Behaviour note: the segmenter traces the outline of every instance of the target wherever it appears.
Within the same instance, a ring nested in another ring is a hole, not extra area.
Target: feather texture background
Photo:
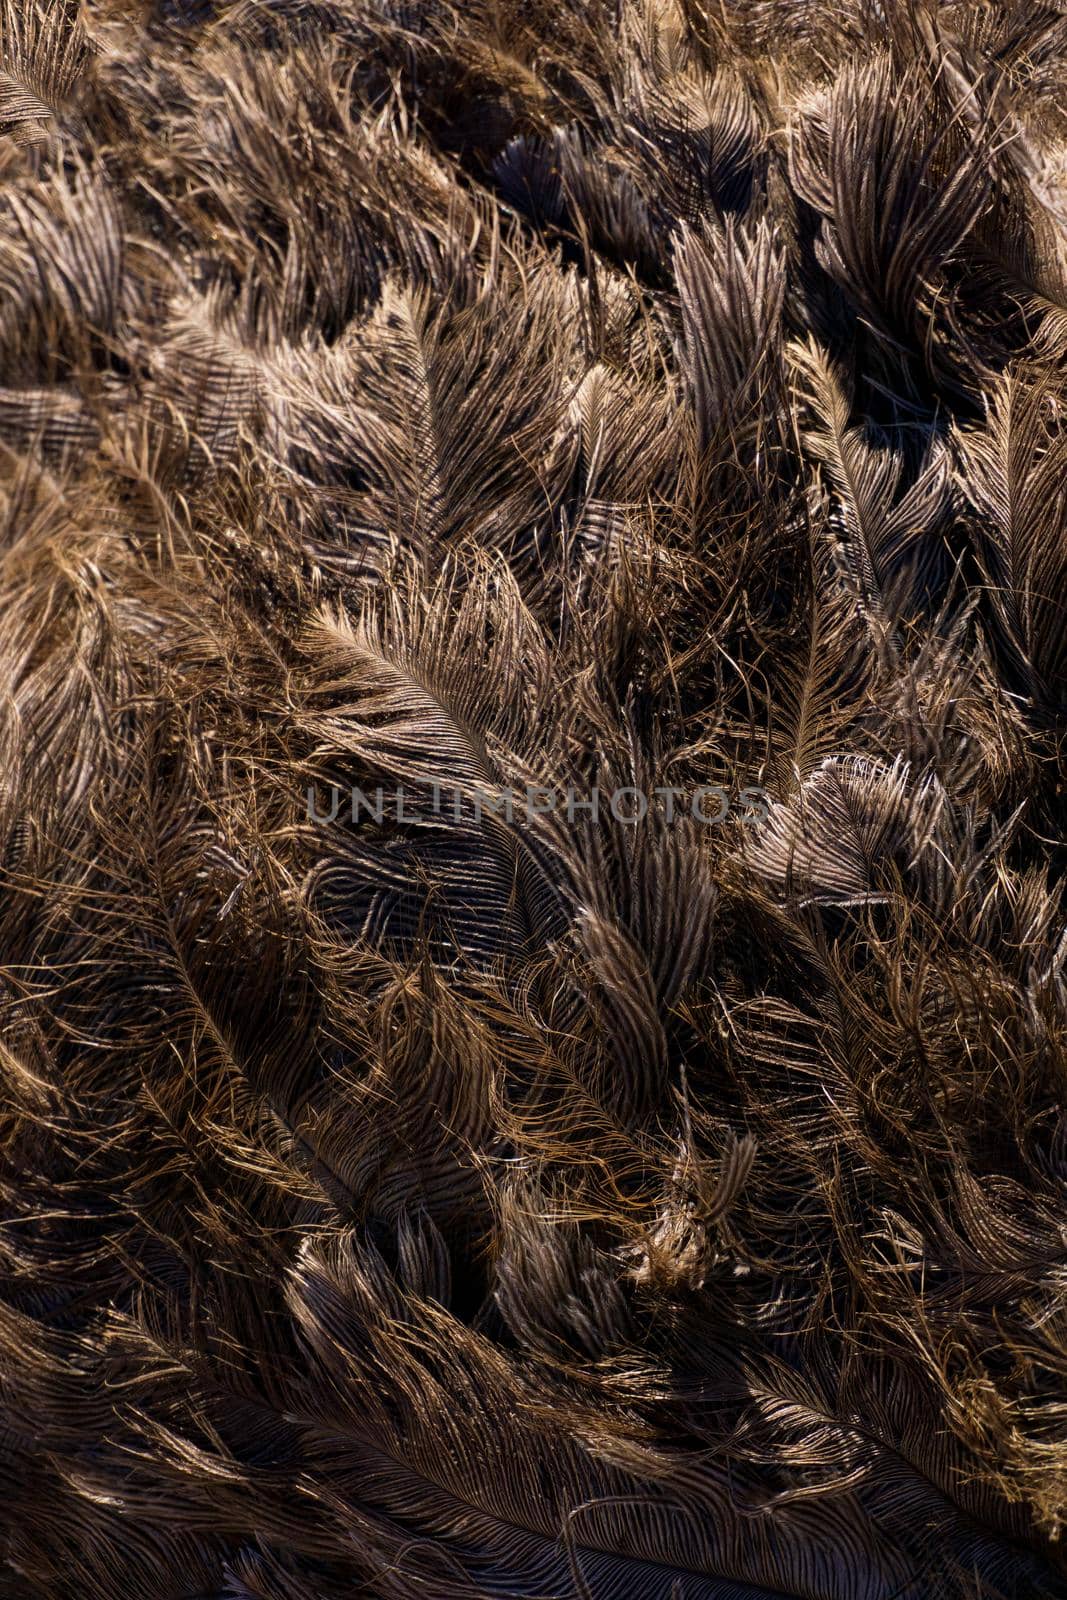
[[[1067,961],[1064,734],[1067,730],[1067,202],[1067,24],[1052,5],[670,0],[0,0],[0,1594],[19,1600],[348,1600],[1032,1600],[1067,1593]],[[765,790],[769,815],[712,825],[656,802],[644,819],[474,805],[482,793],[690,792]],[[404,786],[403,815],[346,802]],[[306,803],[333,788],[346,801],[326,823]]]

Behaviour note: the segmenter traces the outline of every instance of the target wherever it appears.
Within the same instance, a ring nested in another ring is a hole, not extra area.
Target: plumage
[[[0,1595],[21,1600],[1044,1600],[1067,1594],[1065,717],[1067,713],[1066,24],[1052,5],[802,0],[0,0]]]

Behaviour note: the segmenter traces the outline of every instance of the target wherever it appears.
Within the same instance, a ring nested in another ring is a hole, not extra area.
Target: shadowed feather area
[[[1067,21],[1054,5],[894,0],[0,0],[0,1596],[23,1600],[1045,1600],[1067,1595],[1067,105]]]

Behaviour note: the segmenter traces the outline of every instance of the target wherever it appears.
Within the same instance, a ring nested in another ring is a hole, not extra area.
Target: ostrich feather
[[[1050,6],[846,0],[209,0],[0,1],[0,1595],[35,1600],[1047,1600],[1066,1593],[1067,960],[1064,114],[1067,29]]]

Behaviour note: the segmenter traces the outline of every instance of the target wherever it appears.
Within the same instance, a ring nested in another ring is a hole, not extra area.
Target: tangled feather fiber
[[[0,0],[0,1595],[27,1600],[1034,1600],[1067,1594],[1067,765],[1067,12],[1037,0]],[[645,815],[475,804],[482,792],[615,793],[657,797]],[[732,805],[716,825],[665,795],[763,790],[756,818]]]

